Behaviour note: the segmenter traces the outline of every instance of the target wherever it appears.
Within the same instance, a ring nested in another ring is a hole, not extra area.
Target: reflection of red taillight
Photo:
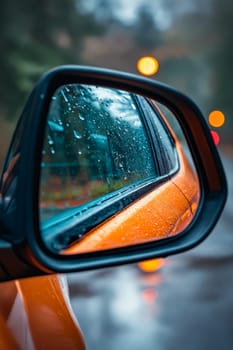
[[[161,259],[153,259],[139,262],[138,265],[139,268],[144,272],[154,272],[158,270],[165,265],[165,259],[159,258]]]

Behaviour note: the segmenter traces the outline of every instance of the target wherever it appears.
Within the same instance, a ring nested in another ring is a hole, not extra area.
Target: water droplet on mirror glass
[[[73,133],[75,138],[77,139],[81,139],[82,137],[82,136],[78,131],[74,130]]]
[[[79,119],[83,121],[84,120],[86,119],[81,115],[79,113]]]
[[[61,91],[61,93],[66,103],[67,101],[68,103],[68,100],[65,94],[64,95],[64,91]]]

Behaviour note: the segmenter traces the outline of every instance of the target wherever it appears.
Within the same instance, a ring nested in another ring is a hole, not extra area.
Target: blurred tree
[[[136,21],[133,28],[134,32],[134,36],[135,42],[137,45],[142,47],[147,48],[153,49],[160,45],[161,43],[160,31],[159,31],[155,21],[153,13],[151,12],[151,8],[143,4],[138,8],[138,11]]]
[[[29,92],[38,76],[46,70],[54,66],[61,64],[76,64],[81,62],[81,57],[80,53],[83,41],[86,36],[92,33],[102,33],[103,29],[103,25],[98,22],[93,13],[85,11],[82,0],[52,0],[48,1],[44,0],[39,1],[35,0],[13,0],[10,2],[6,0],[2,0],[0,4],[1,19],[0,26],[0,48],[1,52],[0,61],[1,68],[0,101],[0,115],[3,115],[10,119],[15,117],[24,102],[26,96]]]
[[[95,16],[96,18],[101,21],[107,26],[111,26],[113,22],[117,21],[116,20],[116,15],[115,13],[119,5],[119,0],[115,0],[114,2],[111,0],[95,0],[94,3],[95,12],[94,10]]]

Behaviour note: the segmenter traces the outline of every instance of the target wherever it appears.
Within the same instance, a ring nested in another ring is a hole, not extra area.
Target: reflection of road
[[[229,197],[227,206],[221,219],[214,231],[206,241],[192,251],[169,258],[166,265],[159,272],[147,275],[140,272],[135,265],[123,266],[116,268],[69,275],[69,282],[73,308],[83,330],[88,350],[96,349],[107,350],[123,349],[148,350],[201,349],[216,349],[227,350],[233,349],[233,242],[233,163],[232,159],[225,159],[225,166],[228,174],[229,186]]]

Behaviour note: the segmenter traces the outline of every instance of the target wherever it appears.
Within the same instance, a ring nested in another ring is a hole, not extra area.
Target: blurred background
[[[1,120],[0,139],[0,164],[2,164],[10,136],[28,95],[38,77],[49,68],[62,64],[83,64],[101,66],[123,70],[139,74],[137,63],[141,57],[151,56],[159,62],[159,68],[156,73],[151,72],[147,73],[153,78],[172,85],[191,96],[200,107],[207,119],[211,111],[216,110],[223,112],[225,124],[216,130],[219,134],[222,146],[230,150],[232,141],[233,120],[232,116],[233,46],[233,31],[232,27],[233,13],[233,3],[229,0],[178,0],[136,0],[132,1],[120,0],[53,0],[47,1],[27,0],[15,1],[1,0],[0,42],[1,47],[0,116]]]
[[[224,163],[230,184],[233,171],[233,120],[232,116],[233,106],[232,90],[233,74],[233,2],[229,0],[101,0],[10,0],[0,0],[0,45],[1,49],[0,62],[1,71],[0,90],[0,167],[2,167],[11,136],[25,101],[36,80],[46,70],[60,64],[81,64],[107,67],[145,75],[173,86],[190,96],[200,107],[211,128]],[[232,326],[233,316],[228,313],[233,309],[232,298],[228,298],[232,279],[233,241],[231,237],[232,219],[232,205],[228,204],[223,217],[213,235],[199,248],[175,258],[154,262],[147,266],[133,265],[87,273],[68,275],[73,307],[86,337],[88,349],[142,349],[175,349],[174,341],[183,349],[233,349]],[[143,65],[139,65],[139,60],[146,57]],[[229,198],[232,202],[232,187]]]

